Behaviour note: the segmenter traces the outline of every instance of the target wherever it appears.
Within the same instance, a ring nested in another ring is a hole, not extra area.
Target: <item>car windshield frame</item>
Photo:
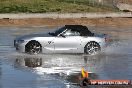
[[[57,36],[62,33],[62,32],[66,30],[66,29],[65,25],[64,27],[60,27],[60,28],[52,32],[49,32],[50,35]]]

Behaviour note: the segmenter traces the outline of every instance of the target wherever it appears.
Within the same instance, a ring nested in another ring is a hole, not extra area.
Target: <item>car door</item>
[[[67,31],[62,34],[61,35],[56,37],[54,40],[55,52],[64,53],[70,53],[75,52],[79,52],[79,49],[81,45],[81,38],[80,34],[74,31],[74,32],[70,30],[72,29],[67,29]]]

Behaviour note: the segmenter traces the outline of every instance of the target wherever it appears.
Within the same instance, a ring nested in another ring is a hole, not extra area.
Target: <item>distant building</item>
[[[132,11],[132,0],[116,0],[117,2],[116,7],[120,9],[119,10],[126,12]]]
[[[132,4],[132,0],[116,0],[120,3],[129,4]]]
[[[132,0],[88,0],[90,4],[94,6],[97,5],[107,6],[112,7],[117,7],[119,10],[127,12],[130,11],[132,11]]]
[[[119,9],[120,10],[126,12],[130,12],[131,11],[132,13],[132,5],[123,3],[118,3],[117,6]]]

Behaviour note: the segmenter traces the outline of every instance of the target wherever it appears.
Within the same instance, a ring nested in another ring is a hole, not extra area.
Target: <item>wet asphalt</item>
[[[23,53],[21,53],[17,52],[13,46],[13,41],[15,37],[22,35],[34,33],[47,32],[51,30],[51,28],[49,27],[0,27],[0,88],[80,88],[80,86],[76,85],[79,83],[78,79],[80,76],[81,68],[83,67],[88,71],[90,75],[90,79],[127,79],[132,80],[132,32],[131,27],[126,27],[122,28],[118,27],[92,27],[92,26],[88,28],[93,32],[109,34],[113,40],[107,48],[103,50],[100,54],[91,56],[86,55],[82,54],[48,54],[30,55]],[[94,88],[96,87],[92,87],[90,88]]]

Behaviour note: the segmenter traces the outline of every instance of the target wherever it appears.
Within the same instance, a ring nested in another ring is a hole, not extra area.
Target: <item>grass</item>
[[[80,12],[109,12],[118,11],[114,8],[105,6],[95,6],[97,5],[93,6],[86,3],[88,3],[86,0],[82,1],[84,0],[79,0],[74,3],[74,0],[0,0],[0,13],[39,13],[54,12],[66,13],[67,12],[75,13]]]

